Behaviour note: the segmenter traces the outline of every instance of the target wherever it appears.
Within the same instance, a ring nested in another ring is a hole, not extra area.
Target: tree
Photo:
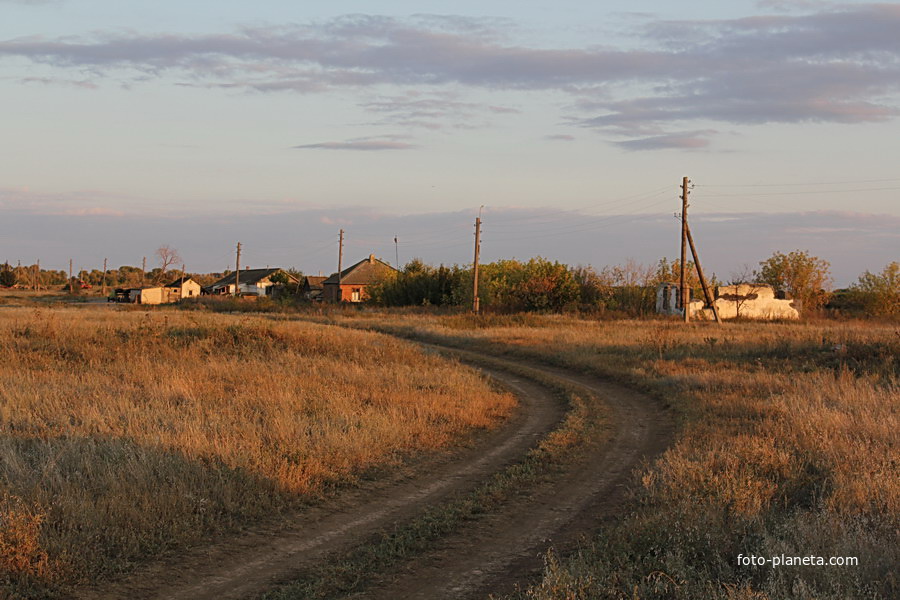
[[[741,318],[741,311],[744,305],[749,301],[755,297],[766,284],[761,284],[756,281],[757,274],[752,270],[748,264],[743,264],[740,270],[732,273],[728,285],[735,286],[737,291],[741,290],[742,285],[748,294],[735,293],[733,299],[735,306],[735,314],[737,318]]]
[[[806,251],[796,250],[786,254],[777,251],[769,258],[760,262],[760,269],[756,274],[756,278],[759,282],[771,285],[776,290],[786,292],[800,303],[800,309],[805,312],[810,312],[821,306],[827,301],[831,287],[830,265],[827,261],[811,255]]]
[[[16,275],[14,271],[7,262],[0,266],[0,286],[7,287],[11,287],[16,284]]]
[[[859,295],[863,305],[868,313],[881,316],[888,315],[900,315],[900,262],[891,262],[878,274],[873,274],[867,271],[858,278],[858,282],[851,286],[852,292]]]
[[[155,254],[160,261],[160,269],[156,278],[157,283],[161,283],[165,275],[167,269],[172,265],[176,264],[182,260],[177,250],[167,245],[163,245],[156,250]]]

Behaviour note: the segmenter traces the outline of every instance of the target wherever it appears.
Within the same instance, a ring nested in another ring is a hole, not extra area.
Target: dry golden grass
[[[289,509],[373,469],[395,464],[414,453],[443,447],[475,428],[490,428],[509,413],[515,400],[492,389],[474,372],[384,335],[311,324],[247,317],[195,313],[6,308],[0,311],[0,483],[6,499],[0,509],[0,583],[5,577],[8,593],[48,593],[54,586],[90,582],[210,532],[239,525]]]
[[[619,379],[652,392],[679,411],[681,426],[675,445],[640,475],[639,512],[618,526],[607,528],[593,548],[563,564],[551,560],[544,583],[527,593],[530,598],[857,598],[888,598],[900,592],[894,569],[900,562],[897,540],[900,522],[900,332],[895,325],[867,322],[757,323],[695,324],[687,326],[673,321],[594,322],[556,316],[519,318],[497,318],[481,324],[467,316],[356,319],[357,323],[389,328],[410,335],[436,337],[461,345],[477,345],[497,352],[530,356]],[[859,556],[860,567],[740,568],[736,563],[737,554]]]

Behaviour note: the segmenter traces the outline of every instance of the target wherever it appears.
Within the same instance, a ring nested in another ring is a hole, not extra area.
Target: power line
[[[749,193],[727,194],[716,194],[706,195],[703,197],[736,197],[738,198],[760,196],[779,196],[802,195],[813,195],[843,193],[852,193],[876,191],[881,191],[900,190],[900,185],[893,187],[867,188],[828,190],[809,190],[790,192],[771,192]]]
[[[797,182],[783,183],[748,183],[726,184],[695,184],[695,187],[790,187],[805,186],[828,185],[845,185],[856,184],[873,183],[896,182],[900,181],[900,178],[892,178],[888,179],[851,180],[824,182],[805,182],[801,183]]]

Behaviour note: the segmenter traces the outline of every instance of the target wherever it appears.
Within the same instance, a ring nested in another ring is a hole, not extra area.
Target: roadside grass
[[[422,351],[408,343],[375,333],[257,317],[160,311],[5,308],[0,317],[0,441],[0,596],[14,598],[68,597],[73,589],[125,573],[141,562],[182,549],[208,535],[284,515],[417,454],[461,442],[473,429],[494,427],[510,413],[516,403],[511,395],[493,388],[473,370]]]
[[[544,580],[518,596],[535,600],[555,598],[797,599],[894,598],[900,596],[896,566],[900,561],[900,332],[895,325],[875,322],[736,323],[683,325],[669,320],[598,322],[560,316],[530,317],[525,327],[510,319],[487,326],[464,316],[391,318],[390,314],[362,314],[344,321],[405,336],[544,361],[613,378],[653,393],[677,410],[681,426],[674,447],[636,476],[632,512],[618,523],[602,525],[594,541],[572,557],[548,557]],[[820,566],[747,567],[737,565],[737,554],[764,556],[858,556],[858,567]]]

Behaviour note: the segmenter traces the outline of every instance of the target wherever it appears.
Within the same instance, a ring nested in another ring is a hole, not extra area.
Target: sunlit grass
[[[473,429],[493,427],[508,414],[515,402],[510,395],[493,390],[477,373],[387,336],[320,325],[237,316],[191,313],[100,310],[7,309],[0,313],[0,487],[6,498],[0,509],[0,569],[11,590],[45,589],[96,580],[212,531],[239,526],[289,510],[375,469],[395,465],[412,454],[446,447]]]
[[[482,321],[469,316],[374,318],[361,315],[352,322],[466,346],[478,346],[494,352],[526,356],[612,377],[646,390],[677,410],[680,426],[676,442],[663,456],[638,474],[634,513],[618,524],[606,526],[593,544],[571,560],[550,560],[544,582],[523,595],[532,598],[890,598],[899,591],[894,567],[900,562],[897,540],[900,523],[900,332],[895,325],[875,322],[743,323],[685,325],[672,321],[588,321],[562,316],[492,317]],[[737,554],[859,556],[859,567],[746,568],[736,565]]]

